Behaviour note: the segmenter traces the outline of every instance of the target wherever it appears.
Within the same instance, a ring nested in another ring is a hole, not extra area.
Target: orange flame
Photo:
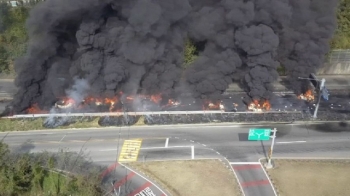
[[[224,110],[224,106],[221,101],[214,101],[216,102],[209,101],[205,101],[202,108],[204,109],[202,110]]]
[[[168,102],[169,103],[165,106],[177,106],[181,103],[173,99],[169,99]]]
[[[151,95],[150,100],[153,101],[153,102],[158,104],[158,102],[159,104],[162,99],[161,95],[159,94],[157,95]]]
[[[300,99],[308,101],[314,101],[315,97],[312,90],[308,89],[310,90],[307,90],[304,94],[300,94],[298,97],[298,99]]]
[[[72,98],[66,97],[60,98],[60,104],[56,103],[55,106],[56,107],[63,109],[72,108],[79,109],[83,109],[86,105],[84,104],[93,104],[97,106],[103,105],[105,106],[109,105],[109,111],[112,112],[118,112],[123,110],[120,107],[116,108],[120,100],[120,98],[123,94],[123,92],[119,92],[116,96],[112,97],[105,98],[88,96],[81,102],[83,103],[76,103]],[[155,95],[144,95],[128,96],[126,97],[126,101],[131,102],[137,98],[146,99],[147,99],[157,104],[161,102],[162,98],[161,94],[157,94]],[[27,113],[34,114],[45,113],[49,113],[46,111],[44,111],[39,108],[37,104],[33,104],[33,106],[27,109]],[[176,105],[179,103],[177,102],[168,100],[170,101],[167,103],[171,103],[171,105]]]
[[[265,110],[267,111],[271,109],[271,105],[269,101],[267,100],[261,101],[257,100],[253,100],[248,106],[248,110],[255,111],[261,111]]]
[[[28,108],[26,112],[32,114],[40,114],[47,113],[47,111],[41,110],[38,105],[39,104],[34,104],[29,108]]]

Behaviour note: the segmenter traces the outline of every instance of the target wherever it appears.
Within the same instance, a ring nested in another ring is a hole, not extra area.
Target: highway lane
[[[3,139],[16,152],[39,152],[45,150],[54,152],[62,148],[70,151],[79,152],[82,148],[97,164],[110,165],[120,158],[119,155],[125,140],[142,140],[141,150],[137,154],[138,161],[215,158],[220,159],[224,158],[228,161],[235,172],[246,196],[252,195],[256,196],[260,195],[267,196],[274,195],[274,191],[268,178],[257,162],[259,158],[267,157],[271,141],[247,141],[249,128],[278,128],[274,157],[320,157],[349,158],[350,144],[350,132],[349,125],[345,123],[315,123],[317,124],[259,125],[242,126],[232,124],[210,125],[153,126],[142,127],[70,130],[51,130],[20,132],[11,132]],[[255,167],[241,170],[236,168],[248,167],[240,162],[255,162]],[[0,137],[4,137],[6,133],[1,133]],[[242,165],[236,166],[237,162]]]
[[[249,128],[278,128],[275,153],[276,156],[302,156],[306,155],[319,156],[323,156],[323,154],[333,154],[336,156],[347,156],[345,152],[350,150],[350,130],[349,125],[340,125],[336,123],[330,124],[324,124],[287,125],[242,126],[236,125],[207,125],[197,126],[193,125],[177,126],[160,126],[120,128],[95,129],[77,130],[52,130],[25,132],[12,132],[8,134],[4,141],[12,147],[21,148],[22,151],[31,151],[54,150],[64,147],[74,151],[80,150],[81,146],[87,141],[84,147],[90,152],[92,158],[98,160],[115,160],[117,151],[120,149],[124,139],[144,138],[139,159],[145,154],[152,154],[152,160],[158,159],[163,157],[162,152],[167,150],[167,158],[190,158],[190,150],[185,148],[171,149],[162,149],[165,145],[167,138],[169,138],[168,146],[194,146],[199,157],[217,157],[217,152],[231,161],[255,161],[259,158],[264,156],[270,145],[270,141],[259,142],[253,141],[247,141],[248,133]],[[2,137],[6,134],[1,132],[0,137]],[[328,130],[322,130],[324,126]]]
[[[335,88],[339,89],[350,90],[350,78],[346,75],[320,75],[317,77],[321,78],[325,78],[326,80],[326,86],[330,89],[335,89]],[[12,79],[0,79],[0,98],[3,97],[12,97],[15,93],[17,89],[17,88],[14,84],[14,80]],[[275,89],[278,90],[287,90],[285,86],[286,84],[286,80],[285,82],[286,77],[280,77],[274,84]],[[233,83],[228,86],[230,87],[226,90],[228,91],[242,91],[240,86],[237,82],[233,82]]]

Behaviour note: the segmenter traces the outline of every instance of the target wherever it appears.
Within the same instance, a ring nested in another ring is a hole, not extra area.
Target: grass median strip
[[[350,170],[350,161],[342,160],[274,160],[275,164],[275,168],[267,171],[279,195],[288,196],[293,196],[297,195],[302,196],[309,196],[313,195],[322,196],[326,196],[330,195],[335,196],[342,196],[349,195],[350,189],[348,185]]]
[[[186,161],[166,161],[144,162],[146,163],[139,162],[127,163],[127,165],[146,175],[149,179],[154,181],[159,184],[162,188],[167,190],[172,196],[188,196],[199,195],[203,196],[224,195],[237,196],[241,194],[238,184],[234,175],[230,169],[226,168],[224,164],[218,160],[190,160]]]
[[[2,118],[4,119],[0,119],[0,132],[11,131],[20,131],[33,130],[37,130],[46,129],[43,125],[45,119],[41,118],[25,119],[26,120],[18,119],[8,119]],[[84,128],[97,127],[101,127],[98,123],[99,118],[96,118],[90,121],[85,121],[77,122],[70,124],[66,126],[61,126],[57,127],[57,129],[68,128]]]

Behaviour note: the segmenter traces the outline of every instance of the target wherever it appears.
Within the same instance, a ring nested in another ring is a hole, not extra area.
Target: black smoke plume
[[[226,90],[232,79],[242,81],[250,98],[257,99],[270,99],[273,88],[272,84],[278,77],[276,69],[282,63],[286,68],[292,81],[301,76],[305,76],[322,65],[323,57],[328,50],[328,43],[336,26],[335,15],[337,0],[83,0],[47,0],[37,5],[31,12],[27,24],[30,39],[26,55],[15,62],[15,69],[18,74],[15,83],[19,90],[15,96],[12,104],[15,113],[21,113],[36,102],[41,108],[49,110],[59,97],[66,97],[66,91],[74,85],[74,77],[86,80],[89,86],[87,94],[102,96],[113,96],[119,92],[151,94],[158,93],[171,94],[175,92],[190,91],[194,98],[209,98],[216,97]],[[190,68],[183,75],[182,68],[185,39],[204,45],[204,49]],[[303,84],[296,81],[294,86],[296,91],[301,91]]]

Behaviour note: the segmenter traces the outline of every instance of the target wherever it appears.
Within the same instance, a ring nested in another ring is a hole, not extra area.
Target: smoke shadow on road
[[[308,128],[319,132],[350,132],[350,124],[347,122],[338,122],[336,123],[324,123],[311,125],[310,124]]]
[[[238,133],[239,142],[240,141],[249,141],[248,138],[249,133]]]
[[[268,159],[268,156],[264,145],[263,141],[260,141],[262,148],[264,157],[267,159]]]
[[[27,140],[27,141],[23,143],[19,146],[17,147],[15,147],[11,150],[15,153],[30,153],[31,150],[35,148],[35,146],[32,142],[31,140]]]

